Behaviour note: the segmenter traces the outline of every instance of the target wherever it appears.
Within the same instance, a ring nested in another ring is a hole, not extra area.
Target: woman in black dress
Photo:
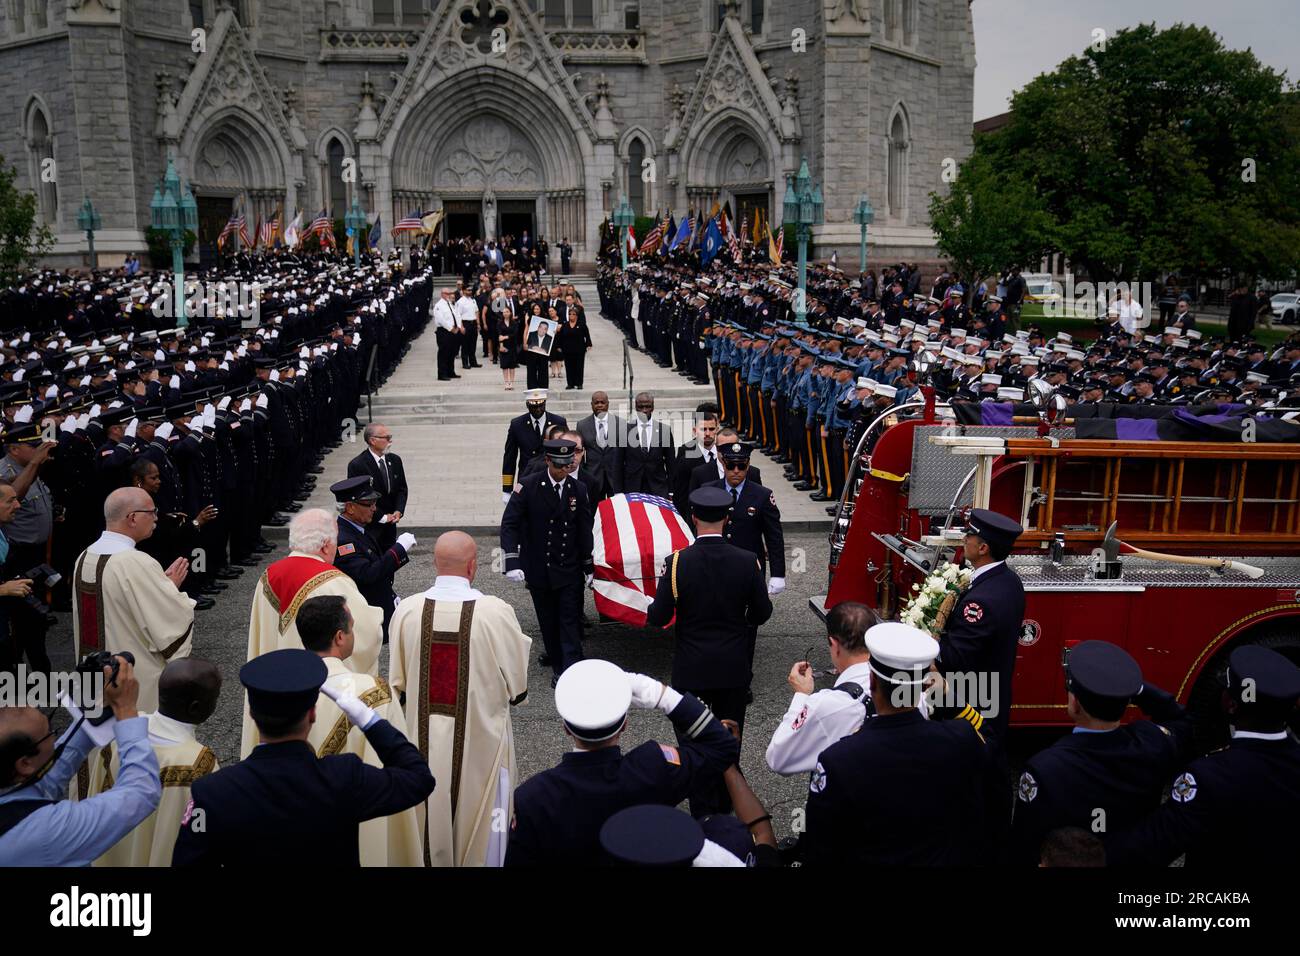
[[[586,352],[591,349],[592,343],[587,326],[578,322],[580,317],[576,308],[570,308],[567,314],[567,320],[558,332],[556,346],[562,353],[566,375],[566,390],[582,389],[584,373]]]
[[[518,365],[518,354],[519,342],[518,327],[510,310],[506,308],[501,311],[497,317],[496,328],[499,364],[502,371],[505,390],[513,390],[516,369]]]

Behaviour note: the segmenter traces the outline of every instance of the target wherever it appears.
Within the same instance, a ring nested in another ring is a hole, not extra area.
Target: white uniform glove
[[[59,430],[70,434],[75,432],[77,427],[77,421],[76,417],[66,417],[59,427]]]
[[[397,544],[404,548],[408,552],[413,549],[416,544],[416,538],[411,532],[406,532],[398,536],[397,540]]]
[[[164,422],[158,426],[155,432],[155,437],[165,441],[171,437],[174,427],[171,422]]]
[[[339,693],[327,685],[323,685],[320,691],[335,702],[339,708],[349,719],[356,726],[363,730],[368,729],[373,723],[379,719],[378,714],[371,708],[362,703],[355,695],[348,693]]]
[[[266,409],[269,405],[269,398],[264,394],[259,394],[255,403],[256,407]]]
[[[102,408],[97,402],[90,407],[88,414],[89,418],[96,419],[102,414]]]
[[[134,438],[136,435],[139,422],[137,418],[133,418],[127,426],[124,433],[126,437]]]
[[[665,689],[665,685],[654,679],[642,674],[629,672],[627,675],[631,690],[631,707],[635,709],[649,710],[656,708]]]
[[[228,409],[232,400],[231,396],[224,396],[217,404],[217,409],[224,411]]]
[[[280,378],[280,374],[278,370],[272,369],[269,376],[271,381],[276,381],[278,382]]]
[[[173,374],[169,379],[168,384],[168,389],[180,389],[181,381],[178,375]]]
[[[771,577],[768,583],[767,591],[769,595],[778,595],[784,591],[786,586],[784,577]]]
[[[526,577],[522,569],[516,569],[505,572],[507,579],[516,583],[524,583]]]
[[[187,361],[184,366],[184,371],[192,373],[196,371],[196,367],[194,361]]]
[[[503,505],[508,505],[511,497],[511,492],[503,492],[501,499]]]
[[[242,413],[243,412],[250,411],[253,406],[252,399],[246,398],[241,403],[238,410]]]
[[[591,588],[593,584],[594,575],[588,572],[585,576],[585,584],[587,588]]]

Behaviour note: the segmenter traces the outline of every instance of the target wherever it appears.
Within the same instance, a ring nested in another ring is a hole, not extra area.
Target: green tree
[[[987,157],[977,153],[964,162],[947,195],[931,193],[929,209],[930,226],[935,234],[939,250],[948,258],[963,280],[968,296],[976,280],[1013,266],[1035,263],[1048,250],[1052,221],[1030,185],[1022,179],[1001,174]]]
[[[52,235],[44,223],[38,223],[38,202],[35,193],[20,190],[15,186],[16,170],[0,157],[0,286],[11,285],[23,272],[33,269],[38,261],[53,245]]]
[[[1295,95],[1283,75],[1261,65],[1251,51],[1228,50],[1210,29],[1179,24],[1162,31],[1145,23],[1109,38],[1103,50],[1088,49],[1034,80],[1013,96],[1011,121],[1003,129],[977,137],[974,155],[990,159],[1000,176],[1029,182],[1054,220],[1052,245],[1099,280],[1152,279],[1167,271],[1232,271],[1249,277],[1288,273],[1300,257],[1300,142],[1295,123]]]

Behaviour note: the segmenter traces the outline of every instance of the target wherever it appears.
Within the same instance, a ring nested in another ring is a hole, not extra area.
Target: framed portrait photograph
[[[525,350],[532,353],[544,355],[549,357],[554,346],[558,325],[555,321],[543,316],[534,316],[530,318],[525,341]]]

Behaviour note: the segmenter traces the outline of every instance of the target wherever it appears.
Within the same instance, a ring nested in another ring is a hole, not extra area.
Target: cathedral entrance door
[[[198,250],[201,267],[206,269],[215,263],[218,256],[216,241],[232,214],[233,201],[232,197],[208,196],[201,196],[197,198],[198,214]],[[232,236],[227,242],[228,253],[235,240]]]
[[[531,240],[535,242],[537,237],[534,220],[535,200],[501,200],[498,204],[498,226],[497,233],[499,237],[512,236],[516,242],[526,230]]]
[[[460,201],[444,201],[446,212],[445,239],[452,240],[461,238],[480,239],[483,234],[480,202],[476,200]]]

